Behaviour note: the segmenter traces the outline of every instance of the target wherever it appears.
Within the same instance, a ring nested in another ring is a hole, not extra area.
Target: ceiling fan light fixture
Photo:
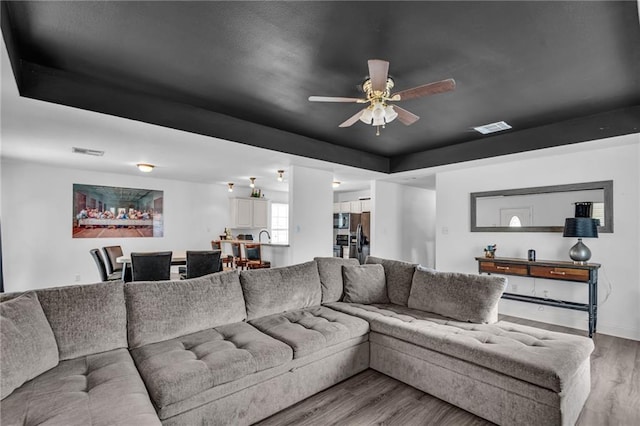
[[[371,108],[366,108],[363,112],[359,120],[366,124],[371,124],[373,119],[373,115],[372,110]]]
[[[249,178],[250,182],[250,185],[248,185],[252,188],[255,188],[255,182],[256,178],[255,177],[251,177]]]
[[[386,123],[389,123],[398,117],[398,113],[394,110],[392,105],[387,105],[384,110],[385,112],[385,119]]]

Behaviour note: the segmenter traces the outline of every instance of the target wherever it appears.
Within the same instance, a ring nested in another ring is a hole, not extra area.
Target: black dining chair
[[[181,275],[181,279],[185,279],[194,278],[221,271],[222,269],[221,250],[209,250],[205,251],[186,251],[186,273]]]
[[[166,252],[137,252],[131,253],[132,275],[132,281],[156,281],[169,280],[171,267],[172,251]]]
[[[123,274],[123,264],[116,261],[117,258],[123,256],[123,252],[121,246],[107,246],[102,248],[103,252],[107,271],[108,274],[119,274],[121,278]]]
[[[91,249],[90,253],[94,260],[98,269],[99,274],[101,282],[113,281],[121,280],[121,276],[118,274],[108,274],[105,263],[98,249]]]

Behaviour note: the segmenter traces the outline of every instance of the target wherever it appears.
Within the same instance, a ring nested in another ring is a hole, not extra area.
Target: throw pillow
[[[407,306],[407,301],[409,297],[413,276],[417,264],[400,261],[380,258],[372,256],[368,256],[364,264],[381,264],[384,268],[386,278],[386,282],[389,301],[394,304],[403,306]]]
[[[0,304],[0,368],[0,399],[3,399],[23,384],[56,366],[59,361],[57,344],[52,330],[35,293],[29,292],[23,295]]]
[[[485,276],[470,274],[417,270],[414,274],[410,296],[408,300],[408,307],[441,315],[462,321],[476,323],[495,323],[498,319],[498,302],[506,286],[506,277]]]
[[[343,266],[342,270],[344,283],[344,302],[368,304],[381,303],[388,303],[389,299],[387,293],[386,281],[384,267],[379,264],[368,264],[370,265],[347,266]]]
[[[317,257],[313,259],[317,262],[319,274],[322,287],[322,303],[337,302],[342,298],[344,285],[342,271],[342,266],[355,266],[359,265],[358,260],[353,258],[323,257]]]

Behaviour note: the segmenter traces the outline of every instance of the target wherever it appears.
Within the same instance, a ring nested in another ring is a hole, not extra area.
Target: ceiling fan
[[[354,125],[358,120],[377,127],[376,135],[380,135],[380,127],[384,128],[386,124],[396,119],[408,126],[419,120],[418,116],[396,105],[389,103],[407,100],[450,91],[455,89],[455,79],[448,79],[423,85],[391,94],[391,90],[394,86],[394,80],[388,76],[389,62],[384,60],[372,59],[368,61],[369,76],[362,84],[362,88],[367,98],[311,96],[307,99],[313,102],[345,102],[366,104],[370,103],[367,107],[361,110],[339,125],[339,127],[348,127]]]

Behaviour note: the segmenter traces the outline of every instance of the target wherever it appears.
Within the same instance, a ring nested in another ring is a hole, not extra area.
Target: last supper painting
[[[81,184],[73,184],[73,201],[72,234],[73,238],[116,238],[163,237],[163,191],[148,189],[127,188]]]

